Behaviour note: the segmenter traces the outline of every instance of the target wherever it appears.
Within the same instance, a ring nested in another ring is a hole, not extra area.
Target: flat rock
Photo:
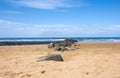
[[[59,54],[48,54],[47,56],[43,56],[38,58],[40,60],[37,60],[37,62],[42,61],[47,61],[51,60],[56,61],[63,61],[63,59],[61,55]]]

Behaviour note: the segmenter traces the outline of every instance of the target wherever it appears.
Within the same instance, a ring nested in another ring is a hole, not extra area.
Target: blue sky
[[[120,0],[0,0],[0,37],[46,37],[92,37],[120,37]]]

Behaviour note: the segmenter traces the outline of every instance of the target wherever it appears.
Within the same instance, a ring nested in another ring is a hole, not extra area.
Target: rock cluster
[[[54,48],[55,51],[59,51],[63,52],[64,51],[68,51],[68,48],[66,47],[72,48],[76,46],[76,44],[74,43],[79,42],[77,40],[67,39],[63,41],[59,41],[48,44],[48,47],[49,49]]]
[[[51,42],[49,41],[0,41],[0,46],[6,46],[19,45],[36,45],[45,44],[49,44]]]
[[[53,42],[48,44],[48,48],[51,49],[53,48],[54,50],[64,52],[62,51],[74,50],[78,48],[75,48],[79,45],[75,43],[78,42],[77,40],[67,39],[63,41],[61,41]],[[40,60],[37,60],[37,62],[42,61],[47,61],[51,60],[56,61],[63,61],[63,59],[61,55],[59,54],[48,54],[47,56],[43,56],[38,58]]]

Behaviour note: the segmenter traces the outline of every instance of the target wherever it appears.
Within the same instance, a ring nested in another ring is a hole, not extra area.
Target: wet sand
[[[47,46],[48,45],[31,45],[13,46],[0,46],[0,78],[120,78],[120,43],[80,43],[79,49],[72,51],[59,52],[52,49],[48,49]],[[37,60],[36,58],[43,56],[49,54],[47,53],[52,53],[61,54],[64,60],[63,62],[50,61],[46,61],[36,62]]]

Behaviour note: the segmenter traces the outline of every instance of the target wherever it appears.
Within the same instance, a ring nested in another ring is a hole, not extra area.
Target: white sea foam
[[[81,38],[77,37],[75,38],[0,38],[0,42],[6,41],[10,42],[15,41],[62,41],[66,39],[73,39],[83,42],[120,42],[120,38],[118,37],[119,38],[114,37],[116,38],[100,38],[102,37],[98,38],[94,37],[93,38],[87,37],[89,38],[79,37]]]
[[[0,39],[0,42],[9,41],[7,42],[20,41],[62,41],[66,39],[53,39],[45,38],[46,39],[39,38],[34,39],[36,38],[33,39],[31,38],[24,39],[26,38],[16,38],[18,39],[10,38],[2,39],[4,38]]]

